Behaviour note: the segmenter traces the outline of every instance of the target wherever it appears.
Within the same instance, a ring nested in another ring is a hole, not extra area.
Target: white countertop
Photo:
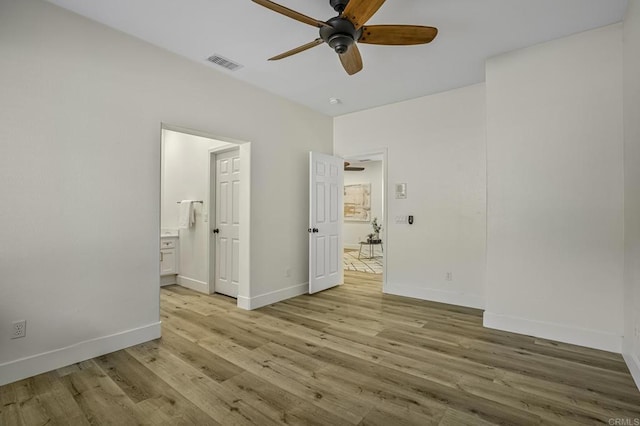
[[[164,228],[161,232],[161,239],[164,238],[178,238],[179,236],[179,232],[176,230],[164,230]]]

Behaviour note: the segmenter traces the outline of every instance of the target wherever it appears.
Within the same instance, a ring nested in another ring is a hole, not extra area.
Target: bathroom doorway
[[[161,172],[161,285],[174,284],[207,294],[218,292],[237,298],[249,294],[249,269],[250,181],[249,177],[251,144],[214,136],[201,132],[170,125],[162,124]],[[231,246],[234,250],[233,263],[217,264],[221,224],[218,219],[225,215],[217,212],[217,200],[218,192],[215,187],[216,158],[230,152],[235,153],[229,164],[236,168],[235,181],[229,183],[236,197],[232,199],[229,214],[233,215],[235,223]],[[231,267],[233,273],[234,291],[230,292],[216,287],[216,271],[220,268],[225,268],[224,276]],[[167,264],[171,261],[176,263],[172,266]]]

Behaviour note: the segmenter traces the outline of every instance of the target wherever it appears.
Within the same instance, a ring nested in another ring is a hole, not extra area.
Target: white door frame
[[[361,157],[382,155],[382,174],[383,182],[382,187],[383,209],[383,215],[382,226],[385,231],[386,239],[384,242],[383,273],[382,289],[383,293],[387,293],[387,261],[389,254],[393,249],[393,244],[389,240],[389,230],[388,197],[391,191],[388,181],[388,148],[374,149],[376,150],[343,153],[337,154],[333,154],[343,157],[347,161],[356,157]]]
[[[240,245],[239,268],[239,282],[237,306],[244,309],[249,309],[248,303],[251,285],[250,262],[250,241],[251,207],[250,203],[251,197],[251,142],[237,140],[166,123],[161,123],[161,129],[173,131],[230,143],[235,146],[223,146],[209,151],[209,187],[207,204],[209,211],[209,224],[214,223],[215,215],[211,215],[212,209],[211,197],[212,193],[211,182],[211,156],[219,152],[226,150],[239,149],[242,165],[240,173],[240,197],[239,208],[240,220],[239,235]],[[211,255],[214,249],[215,240],[209,237],[209,243],[207,247],[208,283],[209,293],[213,293],[215,280],[211,280],[214,273],[214,265],[211,265]]]

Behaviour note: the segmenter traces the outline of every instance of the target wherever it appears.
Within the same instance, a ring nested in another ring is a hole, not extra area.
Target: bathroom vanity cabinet
[[[161,236],[160,259],[160,265],[161,285],[177,284],[176,278],[179,272],[178,237],[174,236]]]

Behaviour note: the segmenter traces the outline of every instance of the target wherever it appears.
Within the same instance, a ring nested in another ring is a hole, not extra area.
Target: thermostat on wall
[[[407,197],[407,184],[405,183],[400,183],[395,185],[396,189],[396,199],[406,199]]]

